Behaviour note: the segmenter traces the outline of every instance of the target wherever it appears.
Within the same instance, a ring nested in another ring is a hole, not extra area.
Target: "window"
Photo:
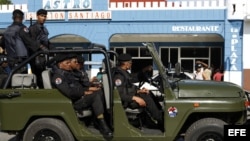
[[[205,48],[181,48],[181,57],[209,57],[209,48],[207,47]]]

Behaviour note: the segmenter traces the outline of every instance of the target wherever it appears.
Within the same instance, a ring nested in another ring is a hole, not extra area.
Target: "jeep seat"
[[[52,89],[51,78],[51,69],[50,68],[45,70],[42,72],[42,78],[44,89]]]
[[[20,89],[29,88],[36,88],[37,84],[37,80],[36,75],[32,74],[23,74],[17,73],[12,76],[11,85],[12,88],[22,88]]]

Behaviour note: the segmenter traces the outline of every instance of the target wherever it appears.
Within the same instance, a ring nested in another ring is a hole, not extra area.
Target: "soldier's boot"
[[[100,132],[102,133],[104,137],[108,138],[112,138],[113,136],[113,134],[109,127],[107,125],[104,119],[97,119],[99,127]]]

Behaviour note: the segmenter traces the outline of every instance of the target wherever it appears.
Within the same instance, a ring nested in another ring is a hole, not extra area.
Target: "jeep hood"
[[[198,98],[206,97],[217,98],[224,98],[228,97],[229,98],[244,97],[244,93],[241,87],[233,83],[228,82],[224,82],[199,80],[181,80],[181,81],[166,83],[167,87],[172,86],[174,86],[177,90],[177,94],[179,98],[187,98],[191,97]],[[154,44],[155,43],[143,43],[143,44],[147,49],[151,55],[154,61],[155,65],[158,69],[158,73],[164,78],[167,78],[166,74],[166,70],[161,60]]]
[[[244,95],[243,91],[240,86],[237,85],[233,83],[227,82],[208,81],[200,80],[183,80],[178,82],[177,86],[179,89],[178,94],[179,98],[183,98],[194,97],[198,98],[203,97],[208,97],[221,98],[225,97],[229,98],[229,97],[233,98],[238,97],[243,97]]]

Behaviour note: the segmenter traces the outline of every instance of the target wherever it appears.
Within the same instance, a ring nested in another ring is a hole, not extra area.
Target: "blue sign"
[[[92,8],[91,4],[92,6],[92,0],[43,0],[43,8],[47,10],[83,10],[90,9]]]

